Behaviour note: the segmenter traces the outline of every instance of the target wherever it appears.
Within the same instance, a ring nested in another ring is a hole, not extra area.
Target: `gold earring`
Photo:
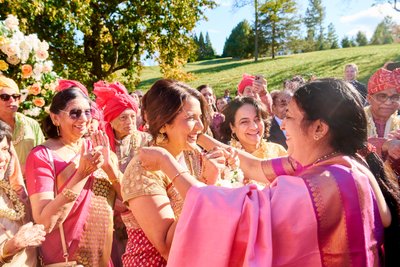
[[[60,132],[58,124],[56,127],[57,132],[57,136],[60,136]]]
[[[160,145],[166,142],[167,138],[166,134],[164,133],[158,133],[158,134],[155,141],[156,145]]]

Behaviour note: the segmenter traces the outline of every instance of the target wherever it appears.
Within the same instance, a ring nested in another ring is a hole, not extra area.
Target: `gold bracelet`
[[[188,170],[184,170],[184,171],[179,172],[171,179],[171,183],[174,183],[175,179],[179,176],[185,173],[189,173],[189,171]]]
[[[75,192],[70,189],[66,188],[65,188],[62,190],[62,194],[67,200],[71,201],[75,201],[78,197],[78,193]]]
[[[5,245],[9,240],[8,237],[0,246],[0,263],[5,264],[11,262],[12,258],[13,255],[11,254],[4,253],[4,249]]]

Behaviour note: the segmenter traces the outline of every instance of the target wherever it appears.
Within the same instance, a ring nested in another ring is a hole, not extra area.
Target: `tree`
[[[212,46],[211,40],[208,31],[206,34],[205,46],[206,44],[206,59],[210,59],[215,58],[215,52]]]
[[[169,76],[172,70],[179,69],[186,61],[193,48],[190,33],[195,26],[197,21],[204,17],[204,9],[215,7],[215,2],[211,0],[181,1],[167,1],[149,0],[145,1],[139,0],[124,1],[120,0],[90,0],[48,1],[2,0],[1,16],[11,13],[17,15],[24,23],[20,26],[28,33],[38,33],[39,38],[49,41],[51,58],[56,62],[55,68],[62,76],[79,80],[87,84],[92,84],[95,80],[106,79],[119,70],[125,70],[123,74],[127,79],[127,86],[132,88],[133,82],[137,82],[142,65],[142,60],[157,55],[156,59],[159,63],[164,76]]]
[[[325,9],[322,5],[322,0],[309,0],[309,5],[306,10],[304,21],[305,25],[307,29],[307,34],[306,39],[308,46],[305,50],[311,51],[315,50],[323,46],[324,38],[323,30],[324,32],[323,23],[325,16]]]
[[[223,55],[225,57],[243,58],[248,58],[252,56],[253,51],[251,39],[252,37],[252,29],[250,25],[247,20],[241,22],[234,28],[224,44]]]
[[[266,45],[270,46],[271,50],[271,57],[274,59],[277,50],[282,47],[282,45],[288,42],[290,36],[293,36],[293,32],[298,31],[300,22],[296,15],[297,10],[296,6],[296,2],[292,0],[271,0],[273,1],[268,1],[260,7],[260,23],[261,33]]]
[[[234,0],[234,7],[236,8],[240,8],[247,5],[252,4],[254,7],[254,16],[255,20],[254,25],[254,54],[255,62],[259,61],[258,60],[259,52],[259,35],[258,31],[259,27],[258,15],[259,9],[258,11],[259,1],[257,0]]]
[[[346,36],[344,36],[341,42],[342,49],[343,48],[345,48],[357,46],[355,42],[356,41]]]
[[[388,44],[393,43],[393,39],[391,31],[395,24],[392,19],[392,18],[388,16],[384,18],[382,22],[378,24],[371,39],[371,44],[375,45]]]
[[[339,48],[338,40],[338,36],[337,36],[335,28],[332,22],[328,26],[327,31],[326,40],[325,40],[327,48],[330,49],[335,49]]]
[[[359,30],[356,36],[356,42],[358,45],[359,46],[366,46],[368,44],[368,40],[365,33],[360,31]]]

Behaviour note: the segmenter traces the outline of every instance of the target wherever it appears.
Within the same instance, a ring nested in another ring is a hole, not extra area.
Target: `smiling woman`
[[[165,148],[179,163],[184,170],[178,173],[171,179],[162,172],[148,172],[135,157],[127,167],[122,185],[123,200],[127,203],[134,216],[127,230],[129,239],[123,259],[124,266],[142,266],[151,262],[153,266],[165,266],[171,244],[174,231],[183,203],[183,199],[172,184],[172,180],[183,173],[189,173],[197,179],[211,185],[218,178],[219,172],[218,165],[213,162],[218,160],[216,154],[203,155],[196,143],[198,135],[207,127],[207,104],[200,93],[184,84],[170,80],[158,80],[143,97],[143,105],[144,117],[149,126],[149,131],[155,141],[154,145]]]

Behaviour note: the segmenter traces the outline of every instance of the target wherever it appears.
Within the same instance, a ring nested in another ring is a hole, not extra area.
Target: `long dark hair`
[[[330,143],[334,150],[353,157],[358,158],[358,151],[367,149],[367,121],[360,95],[349,83],[336,79],[328,78],[314,81],[300,87],[294,94],[293,99],[304,112],[303,128],[306,128],[309,123],[319,119],[325,122],[329,126],[330,132]],[[376,179],[383,194],[391,213],[392,219],[391,225],[385,229],[384,237],[385,255],[385,266],[400,266],[400,255],[399,251],[400,245],[400,193],[398,184],[389,178],[382,161],[376,153],[368,153],[365,158],[369,168]]]
[[[90,103],[91,103],[89,99],[79,88],[75,87],[70,88],[66,89],[59,92],[53,97],[50,107],[50,112],[55,114],[59,114],[61,110],[65,109],[69,102],[77,98],[82,97],[86,99]],[[43,127],[44,133],[47,138],[58,138],[57,127],[53,123],[49,114],[43,121]]]

